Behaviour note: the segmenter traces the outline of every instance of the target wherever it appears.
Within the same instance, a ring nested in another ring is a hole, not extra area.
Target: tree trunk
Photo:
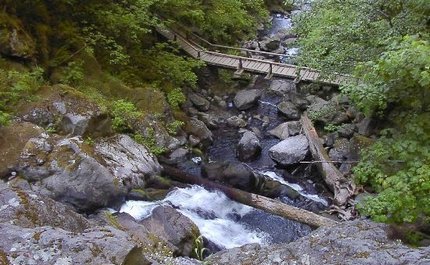
[[[328,155],[321,142],[316,131],[306,113],[304,113],[301,118],[302,127],[309,142],[310,149],[314,160],[322,162],[317,164],[318,169],[322,176],[325,182],[334,194],[334,203],[338,205],[344,205],[353,194],[355,189],[354,183],[349,180],[330,162],[331,160]]]
[[[313,227],[328,226],[335,225],[337,222],[331,219],[319,215],[312,212],[285,204],[279,201],[233,188],[229,187],[198,177],[186,173],[176,168],[167,165],[163,165],[165,174],[175,180],[192,184],[197,184],[205,187],[209,189],[217,189],[226,194],[226,196],[233,200],[273,214],[309,225]]]

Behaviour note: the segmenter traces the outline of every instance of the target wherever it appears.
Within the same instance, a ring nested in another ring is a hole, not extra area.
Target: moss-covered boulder
[[[0,11],[0,54],[7,57],[17,58],[24,59],[31,59],[35,56],[36,52],[36,46],[34,41],[30,35],[24,29],[19,20]]]

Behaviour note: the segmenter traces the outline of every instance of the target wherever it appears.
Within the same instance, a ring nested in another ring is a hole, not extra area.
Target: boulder
[[[0,127],[0,178],[5,178],[10,176],[10,173],[16,171],[20,156],[21,152],[27,143],[31,138],[40,136],[43,132],[43,129],[31,123],[24,122],[22,123],[13,123],[6,127]]]
[[[246,121],[238,116],[233,116],[227,119],[227,124],[232,127],[239,128],[243,128],[247,126],[248,125]]]
[[[212,133],[203,122],[195,118],[191,118],[187,123],[185,127],[185,131],[189,134],[193,135],[197,137],[204,143],[210,144],[213,140],[213,135]]]
[[[10,223],[21,227],[32,228],[39,226],[46,226],[57,227],[69,231],[79,233],[90,227],[90,222],[81,215],[76,213],[69,207],[44,196],[39,195],[34,192],[9,185],[0,181],[0,201],[4,202],[0,208],[0,223]]]
[[[149,231],[149,232],[161,238],[170,243],[176,255],[189,256],[192,254],[195,239],[201,234],[198,228],[190,219],[171,207],[167,206],[157,206],[152,212],[151,216],[139,222]]]
[[[2,236],[0,243],[0,261],[4,264],[33,264],[37,265],[78,264],[126,264],[126,260],[134,260],[138,264],[148,264],[142,254],[140,247],[124,232],[111,227],[104,227],[88,229],[81,233],[76,233],[57,228],[53,228],[48,226],[33,228],[24,228],[3,222],[0,226],[0,232]]]
[[[358,129],[358,133],[364,136],[369,137],[372,133],[372,131],[374,127],[373,123],[374,123],[372,119],[366,117],[357,124]]]
[[[282,96],[288,93],[296,93],[296,85],[293,81],[289,80],[279,79],[275,79],[270,83],[269,90],[281,96]]]
[[[286,118],[292,120],[296,120],[300,119],[300,113],[296,106],[293,103],[289,101],[283,101],[277,105],[278,111],[283,114]]]
[[[270,51],[268,52],[274,51],[280,48],[281,41],[279,37],[280,36],[275,36],[272,38],[267,38],[259,42],[261,49],[261,50],[266,51]]]
[[[248,90],[242,90],[238,92],[234,98],[234,104],[238,110],[246,110],[254,106],[255,105],[262,94],[262,90],[255,89],[252,89]]]
[[[291,136],[294,136],[299,134],[301,130],[301,123],[298,121],[289,121],[291,122],[286,122],[281,124],[275,128],[267,132],[270,134],[282,140],[284,140]]]
[[[203,97],[199,95],[194,93],[190,93],[188,96],[188,97],[193,105],[200,111],[208,111],[210,107],[210,102],[206,99]]]
[[[341,126],[337,131],[340,137],[349,138],[351,138],[353,136],[356,129],[356,125],[354,124],[345,124]]]
[[[213,162],[203,165],[201,170],[203,177],[213,181],[220,182],[227,185],[237,188],[250,191],[254,188],[255,176],[251,169],[241,163],[229,162]]]
[[[95,144],[94,149],[95,153],[99,156],[104,165],[116,179],[125,185],[130,188],[141,188],[145,186],[145,180],[160,173],[162,169],[155,156],[149,152],[147,148],[144,146],[135,142],[132,138],[126,135],[118,135],[114,137],[106,139],[102,139]]]
[[[251,132],[252,131],[248,131],[243,134],[243,135],[239,142],[237,147],[236,154],[239,160],[242,161],[248,161],[256,157],[260,154],[262,148],[259,140],[255,133]]]
[[[242,247],[222,251],[212,255],[204,261],[210,264],[224,265],[231,264],[231,260],[238,264],[260,265],[265,264],[327,264],[332,265],[336,264],[353,265],[378,265],[382,263],[395,265],[406,264],[414,264],[419,265],[430,264],[430,247],[422,248],[412,248],[404,245],[400,242],[390,240],[388,234],[388,226],[383,224],[378,224],[368,221],[358,220],[356,221],[342,222],[335,226],[331,227],[323,227],[316,230],[309,235],[287,244],[280,244],[263,247],[257,244],[246,245]]]
[[[290,137],[282,141],[269,149],[269,156],[276,162],[281,165],[285,166],[295,164],[305,159],[306,156],[309,152],[309,144],[306,136],[302,135],[298,135],[296,136]]]

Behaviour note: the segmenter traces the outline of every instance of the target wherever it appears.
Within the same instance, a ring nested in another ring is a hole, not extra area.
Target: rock
[[[255,133],[249,131],[244,133],[238,144],[236,152],[236,155],[240,161],[248,161],[252,159],[257,157],[260,153],[262,149],[260,142],[258,138]]]
[[[31,228],[39,226],[47,226],[56,227],[73,232],[82,232],[90,227],[90,223],[83,216],[78,214],[68,207],[62,204],[44,196],[38,195],[34,192],[15,187],[10,186],[0,181],[0,199],[3,203],[0,209],[0,223],[8,223],[22,227]]]
[[[134,188],[139,188],[145,186],[145,180],[160,173],[162,169],[155,156],[149,152],[145,146],[137,143],[130,137],[126,135],[117,135],[115,137],[101,140],[96,142],[94,149],[95,153],[99,155],[105,166],[117,180],[123,182],[127,187]]]
[[[199,112],[197,113],[199,120],[200,120],[204,122],[206,126],[210,129],[216,129],[218,128],[220,123],[221,123],[220,119],[216,117],[213,115],[207,113]]]
[[[195,118],[191,118],[187,123],[185,129],[186,132],[195,136],[199,138],[202,142],[207,143],[212,143],[213,139],[213,135],[212,133],[203,122]]]
[[[293,81],[289,80],[279,79],[274,79],[270,84],[269,90],[281,96],[282,96],[288,93],[296,93],[296,85]]]
[[[378,265],[382,263],[397,265],[404,264],[415,264],[419,265],[430,264],[430,247],[422,248],[410,248],[397,241],[388,240],[388,226],[383,224],[378,224],[367,221],[359,220],[355,221],[343,222],[333,227],[323,227],[316,230],[309,235],[288,244],[281,244],[264,247],[254,244],[222,251],[214,254],[205,260],[209,264],[225,265],[230,264],[232,260],[237,264],[259,265],[264,264],[326,264],[333,265],[337,264],[352,265]]]
[[[7,258],[10,264],[32,264],[39,265],[78,264],[125,264],[126,260],[135,260],[136,264],[147,264],[138,245],[132,241],[126,233],[117,229],[110,227],[104,227],[88,229],[81,233],[75,233],[56,228],[48,227],[24,228],[10,224],[0,224],[0,232],[2,236],[0,243],[2,258]]]
[[[0,54],[6,57],[14,57],[24,59],[33,59],[36,53],[36,45],[34,41],[28,33],[24,29],[19,22],[15,19],[9,16],[5,12],[2,19],[2,24],[0,24]]]
[[[279,112],[286,116],[286,118],[292,120],[296,120],[300,118],[300,114],[299,111],[293,103],[289,101],[284,101],[277,105],[277,107]]]
[[[47,137],[34,138],[28,142],[21,155],[18,169],[18,173],[28,180],[33,181],[37,180],[36,185],[42,189],[44,194],[58,201],[70,204],[75,207],[78,211],[90,211],[99,208],[108,206],[115,202],[119,202],[126,194],[128,185],[116,177],[100,162],[93,158],[91,153],[84,152],[82,143],[78,138],[62,139],[58,140]],[[122,162],[126,164],[127,160]]]
[[[276,36],[272,38],[267,38],[264,40],[259,42],[261,49],[261,50],[265,51],[269,51],[269,52],[277,50],[280,46],[281,42],[279,37],[277,36]]]
[[[203,97],[199,95],[194,93],[190,93],[188,96],[188,97],[194,106],[200,111],[208,111],[210,107],[210,102],[206,99]]]
[[[13,123],[6,127],[0,127],[0,178],[4,178],[8,177],[12,171],[16,171],[20,156],[21,152],[27,143],[31,138],[40,136],[43,132],[43,129],[33,124],[24,122],[22,123]]]
[[[227,124],[232,127],[241,128],[243,128],[247,126],[247,122],[243,119],[237,116],[233,116],[227,119]]]
[[[373,126],[373,121],[371,118],[367,118],[367,117],[365,118],[357,124],[358,129],[358,133],[364,136],[369,136],[372,134]]]
[[[91,117],[89,116],[83,116],[78,114],[68,113],[63,118],[60,125],[61,130],[66,134],[70,134],[71,136],[82,135],[84,134],[88,125],[89,121]]]
[[[276,145],[269,149],[269,156],[276,162],[281,165],[285,166],[297,163],[305,159],[306,156],[309,152],[309,144],[306,136],[302,135],[298,135],[296,136],[290,137],[282,141]]]
[[[340,137],[349,138],[351,138],[354,134],[356,128],[355,124],[345,124],[341,126],[337,131]]]
[[[234,104],[238,110],[246,110],[254,106],[255,105],[262,94],[262,90],[254,89],[250,89],[252,90],[242,90],[237,93],[234,99]]]
[[[334,133],[330,133],[325,135],[324,134],[323,141],[324,146],[328,147],[332,147],[333,146],[335,142],[339,137],[337,132],[332,132]]]
[[[301,123],[298,121],[289,121],[291,122],[286,122],[281,124],[275,128],[267,132],[270,134],[282,140],[284,140],[291,136],[294,136],[299,134],[301,130]]]
[[[185,256],[189,256],[192,254],[194,241],[200,234],[198,227],[187,217],[183,215],[171,207],[167,206],[157,206],[152,212],[151,216],[139,222],[149,231],[149,232],[163,239],[171,244],[175,250],[173,254]]]
[[[193,147],[197,146],[200,142],[200,139],[193,135],[190,135],[189,138],[189,142],[192,147]]]
[[[233,187],[250,191],[255,187],[253,185],[255,177],[251,169],[247,167],[241,163],[227,162],[211,162],[213,163],[205,164],[202,168],[202,176],[210,180],[220,182],[229,185]]]
[[[182,147],[175,150],[170,154],[168,158],[170,163],[176,164],[185,161],[187,158],[188,153],[189,155],[189,150],[185,148]]]

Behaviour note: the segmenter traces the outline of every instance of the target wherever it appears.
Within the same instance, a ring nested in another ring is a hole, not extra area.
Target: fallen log
[[[285,204],[279,201],[237,189],[229,187],[195,176],[191,175],[171,166],[163,165],[164,173],[174,180],[187,183],[200,185],[206,188],[219,190],[226,194],[226,196],[233,200],[252,207],[289,219],[296,221],[315,227],[335,225],[337,222],[331,219],[319,215],[309,211]]]
[[[305,112],[301,118],[302,127],[305,134],[308,140],[310,148],[311,153],[314,160],[319,161],[319,163],[317,163],[317,167],[325,182],[330,189],[334,194],[334,203],[339,206],[346,204],[349,198],[353,195],[355,190],[355,186],[353,182],[349,180],[335,167],[324,148],[312,123]]]

